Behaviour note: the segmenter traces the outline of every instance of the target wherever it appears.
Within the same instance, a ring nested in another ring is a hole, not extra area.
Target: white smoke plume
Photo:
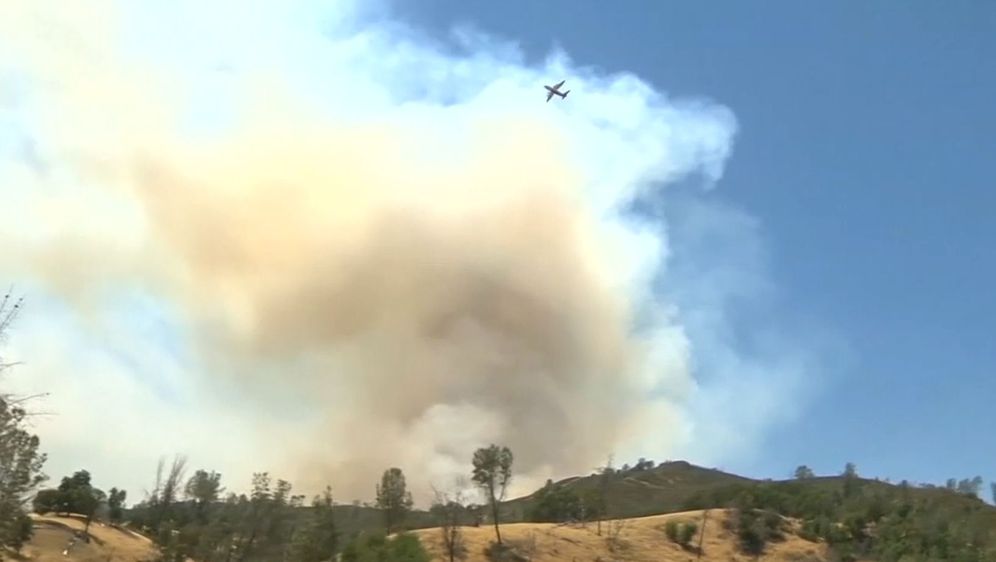
[[[520,492],[545,478],[587,471],[611,452],[660,457],[687,449],[695,434],[693,354],[679,308],[653,287],[669,267],[668,225],[662,217],[636,222],[626,212],[637,197],[666,201],[666,186],[691,175],[719,181],[737,128],[730,110],[710,102],[672,100],[630,74],[609,75],[575,64],[562,51],[529,65],[515,45],[465,29],[443,46],[380,14],[363,14],[352,5],[271,3],[253,12],[170,2],[167,7],[25,0],[6,2],[0,35],[0,276],[26,291],[29,304],[11,341],[11,351],[27,362],[14,383],[54,393],[45,406],[57,414],[38,425],[55,475],[86,466],[100,482],[142,490],[159,454],[186,453],[193,464],[221,470],[234,488],[256,470],[269,470],[308,491],[330,482],[340,497],[369,497],[378,474],[389,466],[401,466],[417,492],[466,470],[473,449],[494,442],[512,447]],[[542,85],[566,78],[572,95],[545,104]]]

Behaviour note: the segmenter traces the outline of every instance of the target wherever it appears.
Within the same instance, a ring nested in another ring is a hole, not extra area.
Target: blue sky
[[[996,300],[991,289],[996,285],[996,208],[991,155],[996,142],[996,76],[990,67],[996,56],[996,7],[993,3],[845,2],[826,4],[791,2],[618,2],[609,8],[603,2],[572,0],[485,2],[428,0],[394,3],[403,17],[440,36],[453,24],[468,22],[520,43],[529,57],[541,58],[553,46],[563,47],[578,64],[634,73],[670,95],[708,97],[731,108],[740,124],[734,150],[718,189],[702,197],[720,199],[758,218],[782,307],[844,337],[849,350],[826,384],[793,422],[771,429],[759,455],[725,467],[759,476],[783,476],[801,462],[830,473],[852,460],[864,474],[938,482],[952,476],[996,477],[991,428],[996,426],[996,344]]]

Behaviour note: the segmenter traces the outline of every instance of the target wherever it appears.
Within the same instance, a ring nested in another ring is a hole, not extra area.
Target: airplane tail
[[[564,92],[562,98],[566,98],[570,91],[571,90],[568,90]]]

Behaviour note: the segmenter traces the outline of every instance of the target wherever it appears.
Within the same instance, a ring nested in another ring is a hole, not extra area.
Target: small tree
[[[811,479],[815,476],[813,471],[809,467],[805,465],[801,465],[795,469],[794,473],[794,477],[799,480]]]
[[[843,492],[846,498],[852,496],[858,489],[859,483],[858,476],[855,465],[849,461],[845,466],[843,474]]]
[[[384,513],[386,532],[390,535],[404,520],[407,514],[411,510],[413,503],[411,495],[407,490],[405,476],[400,468],[390,468],[383,473],[381,481],[376,487],[376,506]]]
[[[609,514],[609,489],[614,472],[612,455],[610,455],[607,460],[606,465],[598,468],[598,485],[594,494],[589,497],[589,503],[585,504],[596,518],[597,524],[597,535],[601,537],[602,531],[602,522]]]
[[[995,505],[996,503],[996,482],[991,482],[991,490],[992,500]]]
[[[28,431],[26,420],[29,415],[23,406],[27,398],[19,398],[0,392],[0,548],[5,546],[17,549],[30,537],[30,520],[24,512],[25,498],[46,479],[41,470],[47,457],[39,451],[40,438]],[[8,293],[0,302],[0,342],[4,341],[8,329],[16,317],[22,305],[22,300],[16,300]],[[0,360],[0,375],[13,364]]]
[[[491,506],[497,542],[500,546],[502,542],[500,532],[498,503],[504,499],[512,474],[511,469],[514,457],[508,447],[500,447],[493,444],[486,448],[481,448],[474,452],[472,462],[473,466],[472,479],[484,492]]]
[[[312,516],[304,530],[295,536],[291,546],[292,560],[299,562],[322,562],[334,559],[338,545],[338,533],[334,516],[334,505],[330,486],[326,488],[323,495],[315,497],[312,503]]]
[[[187,481],[185,489],[186,496],[196,502],[196,507],[198,515],[203,521],[206,517],[206,511],[208,506],[217,501],[224,490],[220,484],[221,474],[213,471],[197,470],[191,478]]]
[[[109,510],[108,514],[110,521],[114,524],[120,524],[123,519],[124,509],[124,504],[127,494],[125,490],[119,490],[116,488],[111,488],[108,495],[107,502]]]

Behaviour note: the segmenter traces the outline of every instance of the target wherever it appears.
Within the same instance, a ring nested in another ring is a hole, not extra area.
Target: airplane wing
[[[555,85],[553,87],[554,90],[558,90],[565,82],[565,80],[563,80],[561,81]]]
[[[552,91],[548,91],[546,99],[546,100],[548,103],[554,94],[554,92]]]

